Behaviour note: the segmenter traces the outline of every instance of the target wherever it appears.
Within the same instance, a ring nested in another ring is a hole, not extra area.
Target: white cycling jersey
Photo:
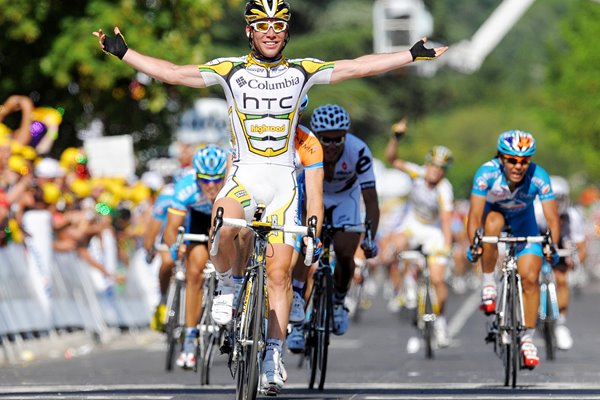
[[[413,181],[413,185],[409,195],[409,205],[410,209],[418,220],[424,224],[439,225],[440,212],[445,211],[451,212],[454,208],[453,204],[454,200],[452,184],[445,177],[433,187],[426,182],[424,178],[426,167],[409,162],[405,162],[406,171]]]
[[[220,58],[198,67],[207,86],[219,84],[223,87],[228,104],[232,135],[233,163],[267,163],[293,167],[295,148],[293,141],[298,120],[299,105],[313,84],[328,84],[335,64],[314,59],[287,59],[283,57],[279,62],[273,63],[260,62],[250,54],[242,57]]]
[[[347,133],[345,136],[344,149],[334,168],[334,172],[331,180],[324,179],[323,191],[324,205],[326,209],[334,208],[331,222],[334,226],[355,225],[361,224],[361,190],[372,188],[376,186],[372,154],[366,143],[353,134]]]
[[[334,64],[314,59],[283,59],[273,63],[260,62],[251,54],[242,57],[220,58],[198,67],[206,86],[218,84],[224,89],[229,108],[233,167],[229,172],[226,183],[217,198],[228,197],[237,201],[244,209],[246,220],[252,220],[257,204],[265,204],[264,218],[283,224],[298,223],[297,212],[297,196],[294,159],[296,151],[295,138],[300,104],[312,85],[329,83]],[[271,243],[295,244],[295,236],[291,234],[269,236]]]

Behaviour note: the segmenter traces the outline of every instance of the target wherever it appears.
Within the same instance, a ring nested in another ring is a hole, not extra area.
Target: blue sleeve
[[[535,165],[534,175],[532,179],[533,184],[537,190],[537,193],[541,201],[550,200],[555,199],[555,195],[553,192],[550,181],[550,177],[546,170],[539,166],[540,165]]]

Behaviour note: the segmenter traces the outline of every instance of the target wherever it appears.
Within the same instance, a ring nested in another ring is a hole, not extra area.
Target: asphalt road
[[[298,355],[286,354],[286,363],[289,379],[279,399],[458,399],[469,398],[488,399],[521,398],[526,399],[549,398],[555,399],[600,398],[600,284],[594,280],[586,286],[581,296],[573,300],[568,322],[576,342],[572,350],[558,353],[555,361],[545,361],[540,334],[536,337],[540,350],[542,362],[534,371],[519,371],[518,387],[514,389],[504,387],[502,362],[485,343],[485,318],[478,310],[478,293],[470,291],[462,295],[452,294],[448,306],[449,329],[452,335],[451,347],[436,350],[434,360],[426,360],[423,352],[408,355],[405,344],[415,329],[399,314],[389,312],[379,290],[372,307],[364,313],[360,322],[351,325],[347,334],[332,339],[326,387],[323,392],[307,389],[307,375],[304,367],[298,367]],[[26,363],[0,367],[0,399],[232,399],[236,390],[223,356],[218,356],[211,374],[211,386],[200,386],[198,373],[179,370],[169,373],[163,370],[165,348],[162,335],[146,331],[126,334],[108,344],[91,347],[86,344],[73,347],[72,351]]]

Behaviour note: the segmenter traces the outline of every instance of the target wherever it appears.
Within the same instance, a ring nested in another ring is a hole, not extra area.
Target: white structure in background
[[[373,7],[374,45],[374,51],[377,53],[392,52],[406,50],[423,37],[431,35],[433,31],[433,18],[426,8],[422,0],[376,0]]]
[[[447,53],[434,63],[419,63],[415,65],[419,74],[424,75],[433,75],[440,68],[445,65],[463,73],[473,73],[479,69],[487,56],[493,51],[505,36],[536,0],[503,0],[490,16],[471,37],[456,44],[450,44]],[[376,0],[373,9],[374,35],[374,50],[379,53],[406,50],[422,37],[431,35],[433,31],[433,18],[421,0]],[[438,47],[437,43],[429,42],[430,47]]]
[[[500,4],[475,33],[471,38],[449,46],[447,53],[439,60],[444,64],[463,73],[472,73],[479,69],[487,56],[491,53],[504,37],[521,18],[524,14],[536,0],[504,0]]]
[[[203,98],[196,101],[193,107],[182,114],[179,125],[175,133],[175,137],[177,141],[189,144],[214,143],[223,145],[229,142],[229,123],[227,102],[223,99],[217,98]]]
[[[93,177],[117,177],[131,178],[135,176],[135,161],[133,141],[131,135],[117,135],[119,136],[93,137],[87,138],[84,142],[84,148],[88,158],[88,167]]]

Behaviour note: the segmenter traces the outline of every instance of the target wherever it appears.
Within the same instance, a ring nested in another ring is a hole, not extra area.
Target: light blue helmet
[[[192,162],[198,178],[209,180],[222,178],[226,174],[227,160],[227,155],[226,151],[215,145],[209,144],[199,149],[195,154]]]
[[[498,139],[497,148],[499,153],[512,156],[525,157],[534,155],[536,148],[536,142],[534,138],[530,133],[518,130],[512,130],[501,133]]]
[[[334,104],[329,104],[318,107],[312,113],[310,124],[312,130],[316,133],[324,131],[342,130],[347,131],[350,126],[350,118],[348,112],[341,106]]]

